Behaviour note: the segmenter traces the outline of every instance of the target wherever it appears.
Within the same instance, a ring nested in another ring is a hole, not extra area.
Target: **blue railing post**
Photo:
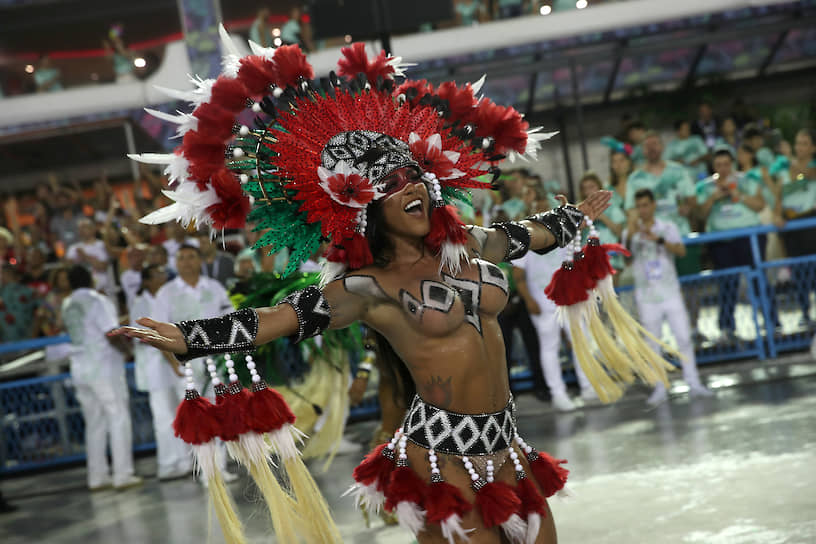
[[[776,357],[776,351],[774,341],[773,341],[775,325],[773,321],[772,302],[773,293],[769,293],[769,286],[765,272],[762,266],[762,253],[759,244],[759,238],[760,234],[754,233],[749,236],[753,263],[752,278],[748,280],[754,285],[754,278],[757,291],[759,308],[752,301],[752,305],[755,324],[760,351],[760,359],[765,360],[765,347],[761,339],[760,328],[757,317],[757,310],[761,311],[763,316],[766,333],[766,338],[770,357]]]

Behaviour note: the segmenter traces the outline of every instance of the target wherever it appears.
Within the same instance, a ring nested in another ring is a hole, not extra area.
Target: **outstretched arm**
[[[148,328],[121,327],[110,332],[110,336],[128,336],[162,350],[180,355],[187,359],[212,354],[236,351],[250,351],[255,347],[285,336],[291,336],[297,341],[319,334],[327,328],[343,328],[357,320],[364,319],[367,306],[365,298],[347,291],[339,280],[328,284],[323,291],[314,286],[292,293],[276,306],[256,309],[245,309],[217,318],[168,323],[146,318],[137,319],[136,323]]]

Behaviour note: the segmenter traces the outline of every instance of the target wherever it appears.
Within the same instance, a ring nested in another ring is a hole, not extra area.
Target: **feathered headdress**
[[[255,247],[269,246],[272,252],[291,249],[286,275],[317,251],[322,241],[329,241],[324,281],[331,280],[348,268],[357,269],[374,262],[365,234],[367,205],[385,195],[378,187],[382,179],[401,167],[414,166],[421,170],[432,200],[431,231],[424,241],[430,250],[442,257],[442,265],[456,271],[464,254],[465,232],[451,202],[467,189],[488,186],[474,178],[496,171],[496,163],[509,155],[535,154],[540,141],[553,135],[530,129],[518,111],[476,96],[483,81],[462,86],[448,81],[435,88],[425,81],[406,81],[397,87],[394,77],[403,76],[399,58],[388,58],[384,52],[370,60],[361,42],[343,49],[337,72],[315,83],[313,69],[297,45],[268,49],[249,42],[254,54],[240,58],[230,37],[220,28],[226,52],[223,74],[213,80],[193,79],[195,90],[188,92],[165,90],[172,96],[189,102],[193,112],[174,115],[147,110],[177,125],[182,142],[172,154],[130,155],[134,160],[164,165],[172,187],[163,193],[174,202],[142,219],[150,224],[176,220],[186,224],[193,221],[216,228],[241,228],[247,219],[265,232]]]

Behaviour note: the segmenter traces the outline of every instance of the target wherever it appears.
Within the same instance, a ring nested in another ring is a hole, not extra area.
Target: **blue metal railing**
[[[684,293],[701,302],[716,298],[720,289],[728,289],[736,297],[741,283],[745,283],[745,297],[750,308],[750,319],[744,328],[750,332],[750,337],[733,346],[710,346],[697,349],[697,362],[702,364],[734,359],[775,357],[780,352],[806,349],[811,339],[809,332],[783,335],[775,334],[771,302],[779,303],[779,295],[767,278],[768,272],[786,267],[806,267],[816,286],[816,255],[772,261],[762,261],[758,238],[766,233],[816,227],[816,218],[790,221],[783,229],[767,226],[714,233],[694,234],[684,239],[687,245],[704,244],[742,237],[750,237],[754,265],[702,272],[680,278]],[[0,474],[17,472],[84,459],[84,425],[68,373],[0,383],[0,404],[3,416],[0,426]],[[134,390],[132,363],[127,365],[128,379],[131,389],[131,403],[135,451],[154,449],[151,418],[146,394]],[[33,350],[68,341],[67,335],[0,344],[0,355]],[[350,411],[351,420],[359,420],[374,417],[380,412],[375,396]],[[526,370],[513,373],[512,382],[515,391],[529,390],[532,386],[531,373]],[[622,294],[632,290],[630,286],[619,289]]]

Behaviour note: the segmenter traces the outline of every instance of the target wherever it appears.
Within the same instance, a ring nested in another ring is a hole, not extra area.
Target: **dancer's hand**
[[[575,206],[588,217],[594,221],[599,216],[608,208],[612,196],[612,192],[607,190],[602,190],[594,192],[590,195],[582,202]],[[563,206],[568,203],[565,195],[556,195],[556,200],[557,198]]]
[[[174,324],[155,321],[149,318],[141,318],[136,322],[144,327],[148,327],[147,329],[127,326],[112,330],[108,334],[108,336],[126,336],[150,345],[161,350],[177,354],[183,354],[187,352],[187,347],[181,331]]]

